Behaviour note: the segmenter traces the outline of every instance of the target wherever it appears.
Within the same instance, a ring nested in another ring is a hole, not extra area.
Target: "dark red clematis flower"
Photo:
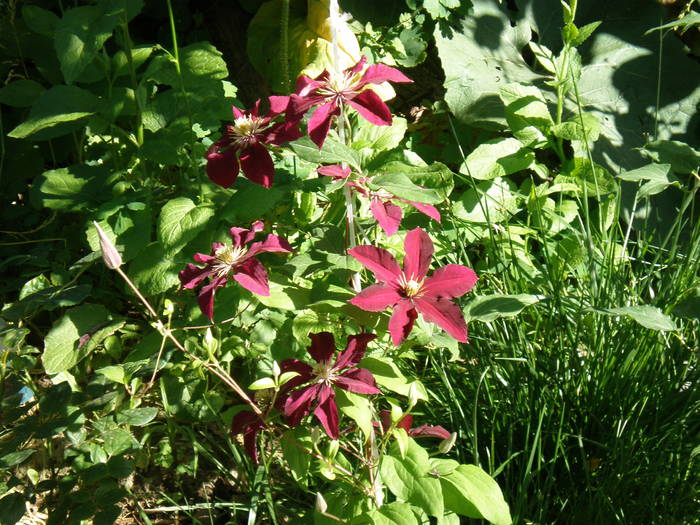
[[[267,115],[263,116],[259,114],[260,99],[250,111],[242,111],[232,105],[234,121],[232,125],[227,126],[223,137],[211,146],[207,153],[207,175],[213,182],[225,188],[233,185],[241,169],[248,180],[269,188],[274,179],[274,164],[265,145],[277,145],[298,139],[301,135],[297,121],[287,120],[275,123],[276,118],[286,111],[290,98],[286,96],[271,96],[269,100],[270,108]]]
[[[448,439],[451,437],[451,433],[442,426],[436,426],[422,425],[415,428],[411,428],[413,420],[413,416],[409,414],[405,414],[396,424],[396,428],[403,428],[410,437],[433,437],[441,439]],[[380,410],[380,416],[382,431],[385,432],[390,428],[392,422],[391,419],[391,411],[387,410]]]
[[[362,177],[356,180],[346,183],[355,188],[359,194],[370,200],[370,209],[373,215],[387,236],[391,236],[398,230],[402,217],[402,209],[390,201],[395,200],[409,204],[427,216],[439,222],[441,218],[439,211],[432,205],[410,201],[397,197],[385,190],[373,190],[368,187],[372,178]],[[316,170],[319,174],[339,179],[345,179],[350,176],[351,170],[338,165],[322,166]]]
[[[178,274],[183,288],[194,289],[206,278],[210,278],[209,283],[201,287],[198,294],[198,301],[201,310],[209,319],[213,321],[214,299],[216,289],[225,285],[230,277],[252,293],[265,296],[269,295],[268,275],[263,265],[254,256],[260,253],[271,252],[292,253],[292,248],[286,240],[270,233],[263,242],[255,242],[246,247],[264,227],[264,222],[256,221],[249,230],[244,228],[233,227],[229,230],[232,240],[232,246],[217,242],[213,243],[211,255],[198,253],[193,257],[196,262],[205,264],[204,269],[190,263]]]
[[[265,428],[265,424],[259,416],[250,411],[243,411],[236,414],[232,420],[231,433],[234,435],[242,434],[244,447],[246,451],[257,465],[259,461],[257,447],[257,436],[260,431]]]
[[[303,417],[308,415],[313,406],[313,412],[331,438],[338,439],[339,435],[338,422],[338,410],[334,400],[336,387],[359,394],[380,394],[372,374],[368,370],[355,367],[365,354],[367,344],[377,336],[365,333],[349,336],[346,348],[338,354],[337,358],[333,361],[336,350],[333,334],[326,332],[315,334],[308,334],[312,342],[308,351],[317,363],[314,367],[293,358],[280,364],[283,371],[295,371],[301,374],[286,384],[297,388],[289,393],[284,406],[284,412],[290,426],[297,426]]]
[[[398,346],[412,330],[415,320],[420,312],[426,321],[436,324],[460,342],[467,342],[467,326],[460,308],[451,299],[462,296],[473,288],[478,279],[474,271],[462,265],[450,264],[436,270],[430,277],[426,277],[434,251],[431,239],[420,227],[407,233],[404,244],[405,254],[403,271],[389,251],[372,246],[357,246],[347,252],[372,272],[379,282],[364,289],[350,301],[353,305],[368,311],[382,311],[389,307],[394,307],[389,323],[389,329],[394,345]]]
[[[340,114],[342,105],[346,104],[354,109],[369,122],[376,125],[392,125],[391,111],[378,95],[367,85],[388,82],[413,82],[397,69],[381,64],[375,64],[365,67],[366,57],[363,57],[356,65],[339,73],[325,71],[315,79],[302,75],[297,79],[296,94],[291,95],[287,114],[291,122],[298,122],[310,107],[317,106],[308,122],[308,132],[312,141],[321,148],[329,131],[332,118]]]

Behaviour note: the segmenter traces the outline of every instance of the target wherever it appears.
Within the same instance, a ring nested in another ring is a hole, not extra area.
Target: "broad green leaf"
[[[82,284],[84,285],[61,286],[50,286],[20,298],[19,301],[4,309],[2,313],[4,319],[17,320],[24,317],[30,317],[39,310],[52,310],[61,307],[73,306],[81,302],[88,297],[92,289],[91,284]]]
[[[355,150],[329,137],[324,143],[322,150],[307,137],[304,137],[290,144],[293,151],[302,159],[315,164],[339,164],[344,161],[352,168],[357,171],[361,171],[361,163],[359,153]]]
[[[158,221],[158,238],[165,250],[166,257],[178,252],[190,241],[196,237],[207,225],[208,221],[214,216],[214,208],[207,205],[197,205],[190,199],[186,197],[178,197],[167,202],[162,209]]]
[[[326,314],[321,314],[309,309],[300,311],[296,314],[292,322],[292,333],[296,341],[304,347],[310,345],[310,341],[308,334],[312,333],[327,332],[333,333],[336,338],[342,338],[342,334],[339,323]]]
[[[56,27],[60,20],[58,16],[53,12],[35,5],[23,5],[22,10],[22,18],[29,28],[36,33],[46,37],[53,38]]]
[[[631,306],[605,309],[595,310],[608,315],[624,315],[628,316],[645,328],[661,331],[676,331],[677,327],[674,322],[669,316],[664,314],[659,308],[649,305],[640,305],[636,306]]]
[[[179,75],[174,61],[168,56],[164,55],[155,56],[148,65],[144,78],[160,84],[164,84],[177,89],[183,88],[188,92],[203,94],[214,87],[223,94],[222,80],[228,78],[228,70],[220,52],[211,44],[207,42],[199,42],[181,48],[179,53],[181,74]]]
[[[402,502],[393,502],[385,505],[378,509],[373,509],[349,522],[353,525],[420,525],[415,515],[412,511],[410,505]]]
[[[36,452],[36,450],[32,449],[24,449],[4,455],[5,456],[0,457],[0,468],[5,469],[13,467],[20,464]]]
[[[442,487],[446,508],[458,514],[472,518],[483,518],[496,525],[510,525],[512,521],[508,506],[497,483],[486,472],[474,465],[461,465],[450,474],[439,478]]]
[[[312,450],[313,446],[311,438],[307,430],[300,427],[295,429],[291,429],[284,433],[280,441],[285,461],[289,467],[293,476],[296,481],[306,485],[310,473],[309,468],[311,460],[311,456],[304,448],[308,450]]]
[[[152,213],[150,209],[130,209],[130,206],[136,206],[143,203],[131,203],[118,209],[108,218],[97,222],[104,232],[117,248],[121,255],[124,262],[129,262],[148,246],[151,240],[151,229]],[[86,236],[91,249],[97,252],[101,250],[97,233],[92,224],[87,224]]]
[[[158,409],[155,407],[144,407],[140,408],[121,410],[116,414],[116,420],[118,424],[137,426],[144,426],[153,420],[158,415]]]
[[[414,153],[407,150],[402,153],[403,158],[400,160],[392,159],[387,162],[382,162],[380,157],[378,163],[373,163],[369,174],[376,175],[405,175],[416,185],[436,191],[442,201],[448,197],[454,187],[452,171],[446,166],[439,162],[434,162],[428,165]]]
[[[107,9],[101,6],[81,6],[67,10],[57,25],[54,37],[54,46],[60,62],[63,75],[67,84],[73,83],[96,56],[120,20],[119,12]]]
[[[538,302],[544,298],[544,296],[523,294],[513,295],[495,294],[476,298],[467,305],[465,309],[465,319],[474,321],[490,322],[500,317],[511,317],[516,315],[521,312],[524,308]]]
[[[10,83],[0,89],[0,103],[14,107],[30,107],[45,90],[42,85],[32,80],[22,79]]]
[[[69,211],[77,211],[104,200],[107,189],[105,178],[106,172],[105,167],[97,166],[78,165],[69,167],[46,171],[36,178],[32,190],[32,199],[41,206],[51,209]]]
[[[517,172],[528,168],[535,160],[534,152],[524,147],[520,141],[514,138],[499,138],[481,144],[475,150],[469,154],[460,168],[460,172],[480,180],[490,180]]]
[[[572,160],[568,161],[563,165],[561,174],[555,177],[554,184],[561,184],[574,183],[578,185],[581,196],[585,195],[589,198],[602,198],[610,194],[618,192],[618,185],[610,172],[600,165],[594,162],[592,166],[588,159],[577,157]]]
[[[122,365],[110,365],[96,370],[95,372],[104,376],[110,381],[115,383],[122,384],[126,384],[126,376],[124,368]]]
[[[363,433],[366,441],[370,438],[372,430],[372,406],[368,397],[343,390],[336,390],[336,403],[341,412],[352,419]]]
[[[86,356],[99,342],[118,329],[119,325],[114,325],[111,315],[103,306],[86,304],[69,309],[63,317],[55,323],[45,338],[45,347],[42,359],[46,372],[52,374],[68,370]],[[103,333],[106,327],[113,328],[110,333]]]
[[[44,140],[66,134],[78,128],[84,124],[84,119],[92,115],[98,110],[99,100],[91,92],[72,86],[60,86],[54,86],[40,94],[30,111],[28,119],[23,122],[7,134],[12,138],[26,138],[34,135],[33,140]]]
[[[574,46],[579,46],[587,40],[595,31],[599,27],[602,22],[600,21],[595,21],[578,28],[578,32],[576,36],[571,43]]]
[[[438,204],[444,200],[436,190],[421,187],[414,184],[408,176],[401,174],[392,174],[390,175],[381,175],[373,177],[370,183],[371,189],[383,189],[396,196],[403,199],[414,202],[433,204]]]
[[[148,296],[162,293],[179,284],[178,272],[184,268],[184,265],[179,264],[166,255],[160,243],[155,242],[151,244],[145,249],[130,263],[128,273],[141,292]]]
[[[428,397],[424,387],[419,381],[409,382],[392,360],[388,358],[376,357],[366,357],[357,365],[370,371],[373,375],[377,384],[382,388],[407,396],[412,384],[416,385],[417,390],[420,399],[427,400]]]
[[[655,27],[646,31],[644,34],[647,35],[658,30],[668,29],[678,27],[682,28],[681,35],[690,28],[700,26],[700,13],[695,11],[690,11],[682,17],[678,19],[663,25]]]
[[[382,151],[390,150],[399,146],[405,134],[407,127],[407,123],[406,119],[399,117],[394,117],[391,126],[378,126],[370,123],[364,120],[360,120],[357,131],[353,135],[353,141],[351,145],[353,149],[360,150],[368,147],[371,151],[371,157]]]
[[[118,428],[109,431],[102,435],[102,439],[104,443],[104,450],[111,456],[122,453],[135,448],[139,448],[139,444],[135,439],[130,432],[124,429]]]
[[[14,525],[19,522],[25,513],[26,510],[25,499],[21,493],[15,492],[11,492],[0,499],[0,525]]]
[[[552,126],[551,130],[554,135],[563,139],[570,140],[588,141],[590,143],[595,142],[598,138],[600,134],[600,124],[595,116],[590,113],[584,112],[580,117],[577,115],[569,120],[560,124]]]
[[[453,203],[453,211],[456,217],[466,221],[480,223],[497,223],[507,221],[512,216],[519,211],[518,203],[519,197],[512,191],[516,188],[510,180],[502,178],[498,178],[488,181],[483,181],[474,188],[469,189],[463,193],[460,199]]]
[[[631,182],[648,181],[639,188],[638,193],[638,198],[643,198],[660,193],[665,190],[668,186],[673,185],[680,188],[680,182],[677,177],[671,174],[671,164],[656,164],[652,163],[637,169],[625,172],[618,175],[619,179]]]
[[[643,147],[643,152],[653,160],[658,163],[667,163],[671,165],[673,171],[680,174],[689,174],[700,167],[700,151],[697,150],[682,142],[667,140],[658,140],[647,144]]]
[[[445,75],[445,100],[457,119],[467,124],[477,125],[493,129],[503,129],[506,125],[504,105],[500,98],[500,88],[514,82],[529,84],[537,77],[529,68],[519,52],[531,40],[531,29],[527,23],[519,22],[513,25],[504,10],[494,2],[474,1],[473,12],[462,20],[462,26],[448,33],[436,27],[434,35],[439,55]]]
[[[429,475],[430,465],[428,453],[419,445],[409,437],[407,453],[402,457],[396,444],[392,445],[390,454],[384,455],[380,467],[380,472],[382,480],[395,496],[411,503],[421,508],[429,515],[437,517],[442,517],[444,513],[443,496],[440,483],[435,477]]]
[[[505,114],[507,123],[513,134],[524,146],[535,147],[543,145],[547,142],[547,136],[553,123],[552,119],[542,92],[536,86],[513,83],[501,88],[500,96],[505,106]]]
[[[298,310],[305,307],[309,304],[309,290],[284,280],[279,276],[274,276],[269,282],[270,296],[255,295],[256,299],[265,306],[285,310]]]
[[[240,184],[240,178],[236,185],[238,189],[234,193],[223,207],[217,210],[217,214],[232,222],[243,223],[252,222],[259,219],[263,215],[268,213],[281,203],[284,202],[285,197],[289,195],[286,191],[276,184],[269,188],[265,188],[259,185],[251,183],[245,184]]]
[[[154,51],[156,47],[152,45],[139,45],[131,49],[132,61],[134,69],[136,69],[143,64],[144,64]],[[114,77],[125,76],[129,74],[129,64],[126,53],[119,49],[112,58],[112,68]]]

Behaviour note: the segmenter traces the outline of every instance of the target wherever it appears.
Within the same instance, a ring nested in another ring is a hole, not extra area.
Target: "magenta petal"
[[[390,67],[383,64],[373,64],[368,67],[362,78],[363,82],[368,83],[379,84],[388,81],[399,83],[413,82],[413,81],[396,68]]]
[[[236,272],[233,277],[240,285],[255,294],[263,296],[269,296],[269,284],[267,272],[262,264],[256,259],[250,258],[235,267]]]
[[[412,279],[416,281],[421,281],[427,274],[433,254],[433,245],[431,240],[427,233],[420,228],[416,228],[407,233],[404,243],[405,254],[404,261],[404,274],[408,279]]]
[[[216,289],[225,285],[227,279],[226,275],[212,280],[211,282],[201,288],[198,295],[198,303],[203,314],[211,321],[213,321],[214,307],[214,300]]]
[[[366,311],[378,312],[386,309],[386,308],[395,304],[402,299],[401,295],[392,286],[382,283],[368,286],[353,298],[349,302],[355,306]]]
[[[342,370],[346,368],[355,366],[364,357],[368,343],[376,338],[377,335],[365,333],[349,336],[347,347],[338,356],[334,365],[335,369]]]
[[[303,98],[309,95],[313,91],[320,87],[320,83],[316,80],[309,77],[305,75],[302,75],[297,78],[295,87],[295,91],[297,95],[292,95],[291,97],[299,96],[299,98]]]
[[[235,120],[245,116],[245,113],[241,110],[235,106],[231,106],[234,121]]]
[[[418,210],[429,217],[437,221],[437,222],[441,222],[441,216],[438,210],[433,206],[428,204],[408,201],[406,201]]]
[[[447,298],[439,297],[425,296],[414,300],[417,309],[423,316],[426,321],[431,322],[439,326],[458,341],[463,342],[467,342],[467,326],[460,308],[454,303]]]
[[[360,60],[353,66],[346,71],[348,71],[353,73],[357,73],[361,71],[364,67],[366,63],[367,59],[366,56],[362,55]]]
[[[232,239],[232,245],[235,247],[241,247],[253,240],[257,232],[264,230],[264,223],[261,221],[257,221],[251,225],[250,229],[238,227],[233,227],[228,230]],[[223,246],[220,242],[218,246]]]
[[[402,213],[401,208],[389,202],[384,202],[378,198],[373,198],[371,201],[370,208],[373,215],[387,236],[391,236],[398,230],[402,217]]]
[[[321,149],[329,131],[332,117],[339,114],[340,110],[337,104],[333,99],[331,101],[317,108],[313,113],[308,122],[308,134],[312,141]]]
[[[314,412],[314,414],[319,420],[329,436],[333,439],[338,439],[339,435],[338,426],[338,410],[334,400],[334,392],[330,387],[323,385],[320,390],[319,395],[319,402]]]
[[[240,159],[241,168],[245,176],[250,180],[267,188],[271,186],[274,178],[274,165],[269,153],[265,147],[259,144],[252,144],[241,154]]]
[[[187,264],[185,269],[179,272],[179,278],[183,288],[188,289],[194,289],[204,279],[212,273],[209,268],[200,268],[192,264]]]
[[[372,246],[366,245],[360,245],[347,251],[352,256],[372,272],[379,281],[392,282],[399,278],[402,273],[398,264],[392,255],[386,250]]]
[[[394,308],[392,315],[389,322],[389,329],[392,339],[393,344],[396,346],[400,345],[410,333],[417,317],[417,312],[410,300],[405,299],[398,302]]]
[[[414,437],[435,437],[441,439],[448,439],[451,437],[451,433],[442,426],[434,426],[423,425],[409,430],[408,432],[409,436]]]
[[[259,253],[266,252],[291,253],[293,250],[290,244],[285,239],[269,233],[267,237],[263,242],[256,242],[251,245],[247,255],[252,256]]]
[[[291,379],[283,385],[278,400],[283,399],[287,392],[296,388],[311,380],[313,376],[313,370],[311,366],[303,362],[296,359],[286,359],[280,365],[281,372],[286,372],[293,371],[298,373],[299,375]]]
[[[309,334],[309,336],[311,343],[307,350],[317,363],[325,362],[329,362],[336,351],[336,344],[334,340],[334,336],[328,332],[320,332],[322,333]]]
[[[350,168],[344,168],[340,165],[331,165],[327,166],[318,167],[317,172],[322,175],[340,179],[346,178],[350,176],[351,172]]]
[[[224,188],[230,187],[235,181],[238,175],[239,169],[239,164],[236,155],[237,150],[233,147],[230,147],[221,153],[217,144],[215,144],[210,147],[206,157],[207,161],[206,172],[209,179],[216,184]]]
[[[381,394],[381,391],[377,387],[373,375],[367,369],[355,369],[341,375],[336,378],[334,382],[335,385],[351,392],[362,394]]]
[[[350,99],[346,99],[347,104],[357,110],[359,114],[372,124],[379,125],[391,125],[392,121],[392,116],[388,107],[374,91],[367,89]]]
[[[269,110],[268,114],[270,117],[274,117],[283,113],[286,111],[289,104],[290,96],[268,96],[269,104]]]
[[[318,392],[322,384],[316,384],[314,385],[296,390],[290,393],[286,400],[284,407],[284,411],[288,424],[293,427],[297,426],[303,417],[309,413],[313,399],[317,396]]]
[[[470,291],[474,286],[478,279],[475,273],[472,269],[461,265],[449,264],[434,271],[431,276],[426,279],[423,286],[424,295],[433,297],[442,296],[450,298],[460,297]]]
[[[260,420],[258,416],[249,411],[243,411],[235,415],[232,421],[231,431],[234,435],[243,434],[244,447],[249,455],[257,465],[258,461],[259,463],[257,449],[257,436],[260,430],[264,427],[264,423]]]

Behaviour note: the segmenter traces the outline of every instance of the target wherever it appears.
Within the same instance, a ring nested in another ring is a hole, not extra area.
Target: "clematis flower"
[[[211,255],[195,253],[194,260],[205,265],[203,269],[191,263],[178,274],[183,288],[193,289],[200,285],[207,277],[210,281],[199,289],[198,302],[201,310],[209,319],[213,321],[214,296],[217,289],[225,285],[230,277],[252,293],[265,296],[269,296],[269,288],[267,271],[255,257],[258,253],[271,252],[292,253],[292,248],[286,240],[270,233],[264,241],[252,243],[249,247],[245,246],[252,241],[257,233],[263,230],[264,222],[256,221],[250,230],[233,226],[229,231],[232,239],[232,246],[217,242],[212,245]]]
[[[233,185],[241,169],[248,180],[269,188],[274,179],[274,164],[265,145],[277,145],[298,139],[301,135],[297,121],[287,120],[275,123],[275,119],[288,108],[289,96],[271,96],[269,100],[270,109],[265,117],[259,114],[260,99],[250,111],[242,111],[232,105],[234,121],[232,125],[227,126],[224,135],[210,147],[206,155],[207,163],[206,171],[209,178],[215,183],[225,188]]]
[[[467,326],[460,308],[451,299],[462,296],[473,288],[478,279],[474,271],[462,265],[450,264],[438,269],[429,278],[427,275],[434,249],[429,236],[419,227],[407,233],[404,244],[405,254],[403,271],[389,251],[376,247],[364,245],[353,248],[347,252],[370,270],[379,282],[364,289],[349,302],[366,311],[382,311],[389,307],[394,308],[389,323],[389,330],[395,347],[402,343],[411,331],[418,314],[421,313],[426,321],[436,324],[460,342],[467,342]]]
[[[259,416],[250,411],[243,411],[237,413],[232,420],[231,431],[233,435],[243,434],[243,444],[246,451],[257,465],[259,462],[257,447],[257,435],[266,425]]]
[[[367,57],[363,56],[357,64],[339,73],[325,71],[314,79],[304,75],[298,77],[296,85],[296,94],[291,94],[287,115],[291,122],[298,122],[310,107],[317,106],[308,122],[308,132],[312,141],[321,148],[329,131],[332,118],[340,114],[342,106],[346,104],[356,110],[364,118],[374,125],[391,125],[392,119],[390,110],[375,91],[368,87],[372,84],[377,85],[388,81],[395,82],[413,82],[397,69],[381,64],[375,64],[365,67]]]
[[[335,439],[339,438],[338,419],[338,410],[334,400],[335,396],[334,388],[341,388],[348,391],[361,394],[378,394],[382,392],[377,388],[373,375],[368,370],[355,367],[365,354],[367,344],[377,336],[365,333],[348,337],[347,347],[333,360],[336,350],[333,334],[326,332],[316,334],[308,334],[312,342],[307,351],[314,359],[317,365],[313,366],[294,359],[285,360],[281,365],[282,371],[295,371],[301,374],[286,384],[298,387],[289,393],[284,406],[284,412],[291,427],[297,426],[303,417],[310,413],[313,407],[313,412],[331,438]]]
[[[383,189],[377,190],[370,189],[371,177],[361,177],[355,181],[346,183],[356,189],[359,194],[370,200],[370,210],[384,232],[389,236],[393,235],[398,230],[402,217],[402,209],[390,201],[395,200],[409,204],[425,215],[439,222],[441,218],[439,211],[433,205],[415,202],[400,198]],[[338,165],[330,165],[316,169],[321,175],[330,176],[337,180],[349,178],[351,170]]]
[[[418,427],[412,428],[413,416],[409,414],[405,414],[396,424],[396,427],[404,429],[410,437],[433,437],[441,439],[448,439],[451,437],[451,433],[442,426],[436,426],[422,425]],[[385,409],[380,411],[381,428],[384,433],[391,427],[391,412]]]

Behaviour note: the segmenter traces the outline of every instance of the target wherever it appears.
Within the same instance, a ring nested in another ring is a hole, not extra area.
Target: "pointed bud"
[[[321,514],[325,514],[328,508],[328,506],[325,500],[320,492],[317,492],[316,497],[315,507],[317,512]]]
[[[311,435],[312,443],[317,446],[320,442],[322,437],[320,429],[318,427],[314,426],[311,430]]]
[[[101,228],[97,222],[93,221],[95,227],[98,234],[100,246],[102,253],[103,260],[106,266],[111,269],[116,269],[121,266],[122,260],[118,251],[112,242]]]
[[[441,441],[438,447],[439,452],[444,454],[449,452],[454,445],[456,441],[457,437],[457,433],[453,432],[450,437]]]
[[[409,387],[408,396],[409,410],[413,408],[417,403],[420,399],[420,394],[416,382],[412,382]]]
[[[275,379],[279,377],[281,373],[281,370],[277,361],[273,360],[272,369],[273,376]]]

